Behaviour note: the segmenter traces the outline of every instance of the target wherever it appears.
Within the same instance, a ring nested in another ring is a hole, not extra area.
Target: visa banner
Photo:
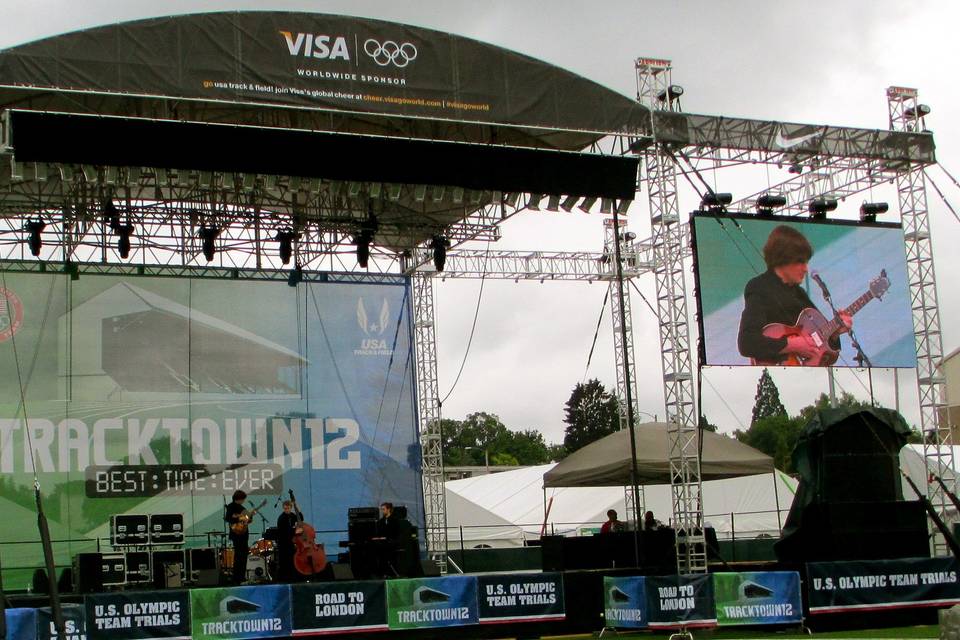
[[[720,626],[737,625],[796,624],[802,622],[802,610],[800,586],[800,577],[798,572],[721,572],[713,574],[717,620]]]
[[[392,580],[386,582],[388,623],[391,630],[470,625],[478,623],[478,585],[476,577],[462,576],[445,576],[447,577]]]

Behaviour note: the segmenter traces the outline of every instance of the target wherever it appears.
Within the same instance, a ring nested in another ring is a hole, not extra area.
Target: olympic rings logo
[[[392,64],[399,68],[404,68],[417,57],[418,51],[415,45],[407,42],[399,44],[391,40],[387,40],[382,43],[372,38],[365,40],[364,50],[378,65],[384,67]]]

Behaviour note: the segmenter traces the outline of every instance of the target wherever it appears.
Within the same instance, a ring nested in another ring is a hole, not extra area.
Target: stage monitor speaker
[[[213,569],[206,569],[194,570],[192,574],[194,583],[197,587],[207,587],[216,586],[219,584],[220,576],[220,571],[215,568]]]
[[[62,570],[57,583],[58,594],[67,594],[73,592],[74,581],[73,570],[71,567],[67,567]],[[2,595],[0,595],[0,599],[2,599]]]
[[[422,576],[427,577],[439,577],[441,574],[439,565],[433,559],[421,559]]]
[[[349,564],[337,563],[332,563],[331,565],[333,577],[334,580],[353,580],[354,576],[353,572]]]
[[[204,547],[200,548],[188,549],[188,569],[191,573],[203,570],[217,569],[217,549],[210,547]]]

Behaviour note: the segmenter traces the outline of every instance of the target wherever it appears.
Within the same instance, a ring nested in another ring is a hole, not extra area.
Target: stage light
[[[598,198],[594,196],[590,196],[585,198],[578,208],[582,211],[586,213],[590,213],[590,210],[596,202]]]
[[[794,162],[788,168],[789,173],[798,175],[802,174],[803,168],[801,164]]]
[[[919,104],[914,107],[905,108],[904,114],[908,117],[915,119],[923,118],[931,113],[931,108],[925,104]]]
[[[299,283],[303,281],[303,273],[302,269],[298,264],[289,273],[287,282],[288,286],[292,287],[296,287]]]
[[[519,199],[520,193],[518,192],[508,192],[503,195],[503,204],[511,208],[515,208]]]
[[[812,218],[817,219],[822,219],[826,217],[827,212],[834,211],[837,207],[837,200],[833,198],[822,197],[818,197],[811,200],[808,205],[808,210]]]
[[[284,229],[277,232],[274,239],[279,242],[279,257],[284,265],[288,265],[293,253],[293,241],[299,239],[300,235],[288,229]]]
[[[127,259],[129,256],[131,248],[131,237],[135,227],[131,224],[120,225],[119,222],[114,229],[115,234],[118,236],[118,250],[119,254],[122,259]]]
[[[628,211],[629,207],[633,201],[628,199],[621,199],[617,205],[616,208],[617,213],[621,215],[625,215]]]
[[[600,213],[605,214],[612,214],[614,207],[614,200],[609,198],[601,198]]]
[[[567,212],[570,212],[579,200],[579,196],[570,195],[565,198],[560,205],[560,208]]]
[[[529,202],[526,208],[532,210],[539,211],[540,209],[539,205],[544,196],[538,193],[531,193]]]
[[[557,212],[559,208],[561,197],[558,195],[549,195],[547,204],[546,208],[548,211]]]
[[[120,217],[119,212],[111,199],[105,199],[101,205],[104,216],[108,224],[109,228],[115,232],[120,225]]]
[[[213,261],[216,249],[215,245],[215,241],[220,233],[220,228],[203,226],[198,230],[198,236],[201,240],[202,244],[202,252],[207,262]]]
[[[701,202],[701,209],[709,210],[713,211],[722,210],[729,204],[732,202],[732,193],[717,193],[712,191],[703,195]]]
[[[877,215],[886,213],[889,209],[888,203],[884,202],[865,202],[861,205],[860,212],[860,222],[875,222]]]
[[[684,94],[684,90],[681,86],[672,84],[658,94],[657,99],[661,102],[667,101],[672,102]]]
[[[29,233],[28,244],[31,254],[35,257],[39,256],[42,245],[42,239],[41,234],[46,225],[46,223],[41,219],[36,220],[31,220],[26,223],[25,229]]]
[[[372,210],[373,204],[371,200],[368,205],[368,217],[361,225],[359,232],[354,237],[354,243],[356,246],[356,253],[358,265],[362,268],[367,268],[370,255],[370,245],[379,227],[378,221]]]
[[[425,199],[427,189],[426,185],[416,185],[414,189],[414,198],[416,202],[423,202]]]
[[[757,214],[760,216],[767,216],[772,215],[774,209],[781,208],[787,204],[787,199],[784,195],[778,194],[764,194],[757,198],[756,204]]]
[[[442,272],[444,270],[446,259],[446,251],[450,244],[449,240],[445,237],[441,235],[435,235],[432,239],[430,245],[433,251],[433,263],[438,272]]]

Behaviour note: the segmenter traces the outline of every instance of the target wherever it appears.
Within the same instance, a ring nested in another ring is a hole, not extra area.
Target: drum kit
[[[277,572],[277,563],[276,544],[271,537],[275,537],[275,528],[268,528],[264,533],[265,537],[256,540],[250,548],[247,561],[246,582],[268,582],[272,581]],[[226,534],[218,531],[208,531],[207,536],[218,538],[219,554],[219,565],[222,572],[229,574],[233,569],[235,552],[234,548],[226,545]]]

